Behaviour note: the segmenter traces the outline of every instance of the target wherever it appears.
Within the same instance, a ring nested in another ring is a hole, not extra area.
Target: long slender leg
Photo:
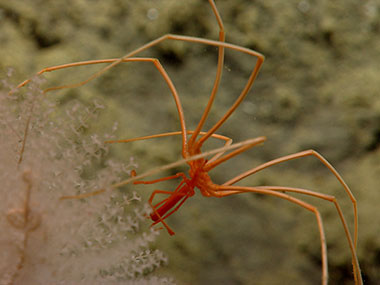
[[[171,211],[164,216],[162,217],[158,216],[159,218],[160,219],[156,221],[151,225],[154,225],[160,222],[162,222],[164,224],[168,231],[170,235],[174,235],[175,234],[173,230],[171,230],[168,226],[164,221],[164,220],[178,210],[183,204],[190,196],[186,195],[184,195],[182,201]]]
[[[105,143],[111,143],[109,144],[116,143],[125,143],[143,140],[165,137],[177,135],[181,135],[182,133],[181,131],[178,131],[174,132],[170,132],[151,135],[134,138],[129,139],[115,140],[105,141]],[[228,137],[222,135],[216,134],[212,134],[211,137],[221,140],[225,141],[225,145],[223,146],[228,146],[232,144],[232,139]],[[209,162],[211,162],[215,160],[224,154],[226,152],[221,152],[219,153],[218,153],[210,159],[209,158]],[[187,134],[194,134],[195,131],[187,131]],[[199,132],[199,134],[206,134],[206,132]]]
[[[167,84],[173,96],[179,116],[180,124],[182,131],[182,140],[183,158],[184,156],[185,150],[187,143],[186,131],[186,127],[184,115],[182,105],[179,98],[178,93],[172,81],[164,68],[161,64],[159,60],[155,58],[113,58],[115,59],[92,60],[60,65],[46,68],[40,71],[37,75],[40,75],[46,72],[56,71],[57,70],[75,67],[82,66],[97,64],[112,63],[108,66],[106,68],[116,63],[127,62],[152,62],[159,72]],[[84,85],[89,81],[88,79],[77,84],[71,85],[65,85],[47,88],[42,92],[46,93],[54,90],[58,90],[62,89],[71,88]],[[18,85],[16,89],[24,86],[32,80],[28,79]],[[12,91],[8,94],[12,96]]]
[[[156,194],[167,194],[171,195],[175,192],[168,191],[156,190],[154,191],[153,191],[151,196],[149,200],[149,205],[151,206],[153,213],[159,217],[159,222],[162,222],[163,226],[166,228],[170,235],[174,235],[174,232],[166,223],[161,217],[157,211],[155,207],[158,205],[153,205],[152,202],[153,199]],[[155,221],[152,225],[152,226],[158,223],[156,222]]]
[[[151,207],[153,212],[158,218],[158,220],[153,223],[152,226],[160,222],[162,222],[162,223],[169,233],[170,235],[174,235],[174,231],[168,226],[164,220],[169,215],[165,215],[163,218],[158,212],[156,208],[163,204],[169,200],[169,198],[167,198],[154,205],[153,206],[153,201],[154,197],[158,194],[165,194],[170,196],[170,197],[177,194],[181,186],[186,182],[187,178],[185,174],[181,172],[171,176],[165,177],[158,179],[147,181],[134,181],[134,184],[154,184],[160,182],[178,178],[178,177],[182,177],[183,179],[181,182],[174,191],[157,190],[153,191],[148,201],[148,202]],[[184,201],[180,203],[181,205]]]
[[[168,201],[169,198],[167,198],[161,201],[156,204],[153,205],[153,201],[155,196],[158,194],[165,194],[171,196],[175,193],[177,192],[175,191],[158,190],[154,190],[151,195],[149,199],[149,202],[153,210],[154,208],[154,210],[158,207],[167,201]]]
[[[218,165],[231,158],[259,144],[263,143],[266,139],[266,137],[257,137],[259,138],[252,139],[252,143],[250,144],[244,145],[229,153],[221,157],[214,161],[210,162],[207,163],[203,169],[203,170],[207,172],[209,171]]]
[[[349,197],[353,205],[354,217],[354,244],[356,249],[357,244],[358,234],[358,224],[357,203],[356,199],[350,189],[341,176],[333,166],[320,154],[314,150],[308,150],[281,157],[265,163],[249,170],[239,175],[224,183],[225,186],[234,184],[248,176],[252,175],[266,168],[291,160],[308,156],[312,156],[317,158],[324,165],[330,170],[340,183]]]
[[[281,157],[265,163],[249,170],[231,179],[223,184],[225,186],[231,185],[236,183],[239,181],[264,169],[287,161],[308,156],[312,156],[318,159],[324,165],[330,170],[340,183],[349,197],[353,205],[354,217],[354,233],[353,250],[351,247],[352,245],[350,241],[351,239],[351,235],[346,222],[345,221],[342,211],[338,210],[339,215],[345,230],[347,238],[349,242],[352,254],[353,263],[355,280],[359,280],[359,284],[362,284],[359,264],[356,256],[356,252],[358,236],[358,224],[357,203],[356,199],[350,189],[341,176],[333,166],[320,154],[314,150],[308,150]],[[324,196],[320,194],[319,198],[331,201]],[[296,188],[287,188],[290,189],[298,189]],[[313,196],[315,196],[316,192],[314,192]]]
[[[218,156],[220,156],[228,150],[226,149],[217,153],[206,165],[203,170],[207,172],[227,160],[259,144],[264,142],[266,139],[266,137],[257,137],[259,138],[251,139],[249,144],[245,144],[245,143],[240,147],[230,153],[227,154],[221,157]],[[146,139],[154,137],[158,137],[162,135],[172,134],[170,133],[163,133],[165,134],[161,134],[138,138],[128,140],[116,141],[110,141],[113,142],[127,142],[134,141],[142,139]],[[230,141],[226,141],[225,147],[231,146]],[[217,159],[215,158],[220,157]]]
[[[59,200],[80,199],[96,196],[105,192],[113,190],[142,179],[149,176],[154,175],[163,171],[175,168],[189,162],[223,152],[226,152],[234,149],[238,149],[244,146],[252,146],[258,144],[258,139],[262,139],[265,140],[265,137],[260,137],[262,138],[250,139],[236,143],[226,146],[218,148],[208,151],[183,159],[158,167],[149,170],[143,173],[116,183],[112,184],[108,188],[100,189],[90,192],[82,194],[77,195],[61,196]]]
[[[271,186],[258,186],[255,188],[262,189],[266,189],[276,191],[297,193],[316,197],[330,202],[334,204],[337,210],[347,238],[352,256],[353,272],[355,280],[355,284],[361,284],[363,283],[360,271],[360,267],[357,256],[356,250],[356,246],[353,241],[346,221],[343,213],[339,204],[337,200],[334,196],[330,195],[323,194],[318,192],[312,191],[305,189],[291,187]]]
[[[263,56],[257,52],[234,45],[224,43],[225,36],[223,23],[215,4],[213,0],[209,0],[209,4],[210,4],[219,26],[219,41],[215,41],[194,37],[190,37],[168,34],[154,40],[131,52],[116,60],[106,67],[93,74],[85,80],[74,84],[49,88],[45,92],[66,88],[72,88],[81,86],[98,77],[102,74],[116,65],[137,54],[154,46],[167,39],[183,41],[206,44],[207,45],[218,46],[219,49],[217,73],[212,93],[205,111],[197,127],[196,132],[197,134],[199,132],[208,114],[218,88],[221,76],[224,58],[224,49],[228,48],[240,51],[258,57],[258,60],[255,68],[253,72],[257,74],[259,67],[256,66],[261,64],[263,60]],[[245,96],[253,82],[253,81],[256,76],[251,76],[247,85],[238,99],[239,102],[235,103],[220,121],[203,138],[202,142],[196,144],[200,147],[203,142],[226,120]],[[180,114],[181,127],[183,131],[183,151],[184,157],[187,157],[197,152],[188,153],[187,148],[187,137],[183,119]],[[38,74],[54,70],[51,67],[50,70],[41,70]],[[76,65],[74,64],[69,64],[62,68],[70,67]],[[19,87],[23,86],[30,81],[26,80]],[[198,134],[193,135],[195,141]]]
[[[62,89],[79,87],[84,85],[98,77],[102,74],[118,64],[125,61],[133,56],[158,44],[166,40],[174,40],[201,44],[232,49],[252,56],[257,58],[256,63],[251,73],[245,86],[240,94],[233,104],[219,121],[203,136],[197,141],[197,148],[199,148],[228,118],[240,104],[247,94],[253,84],[255,79],[264,60],[264,56],[257,52],[250,49],[228,43],[195,37],[168,34],[150,42],[135,50],[118,59],[116,59],[109,65],[105,67],[86,79],[80,82],[68,85],[52,87],[45,90],[45,92]],[[183,153],[185,158],[191,155],[187,149],[187,140],[186,131],[184,130],[183,137]],[[185,129],[185,125],[182,111],[178,113],[182,113],[180,116],[181,128]],[[166,72],[164,77],[167,83],[171,86],[172,82]],[[178,104],[179,100],[178,95],[175,98],[178,110],[183,110]],[[104,63],[104,60],[101,60],[97,63]],[[97,64],[95,60],[90,64]],[[75,66],[75,63],[67,65]],[[154,59],[158,64],[159,64],[158,60]],[[133,61],[137,61],[136,57]],[[163,67],[160,71],[164,71]],[[58,67],[54,70],[60,69]],[[83,62],[81,65],[85,65]]]
[[[172,196],[178,192],[180,188],[185,182],[185,180],[182,180],[179,184],[174,191],[158,190],[153,191],[148,201],[154,211],[158,206],[159,206],[168,200],[170,198],[165,199],[162,201],[154,205],[153,204],[154,196],[155,198],[156,194],[167,194],[171,196]],[[159,215],[157,212],[156,214],[159,216]]]
[[[158,138],[165,137],[173,136],[177,135],[181,135],[183,133],[180,131],[173,131],[175,132],[170,132],[162,133],[151,135],[133,138],[129,139],[113,140],[105,141],[105,143],[111,143],[109,144],[116,143],[125,143],[143,140]],[[213,134],[212,137],[218,139],[226,141],[230,141],[232,142],[232,139],[226,136],[217,134]],[[187,134],[192,134],[195,132],[193,131],[187,131]],[[200,132],[200,134],[206,134],[206,132]],[[231,143],[228,143],[229,146]]]
[[[198,124],[193,134],[189,140],[189,149],[193,147],[193,145],[203,126],[207,118],[211,108],[217,92],[219,87],[223,69],[224,61],[224,47],[219,45],[218,59],[216,76],[210,97],[208,103]],[[213,10],[215,16],[217,20],[219,27],[219,41],[224,43],[225,39],[225,34],[223,22],[220,15],[218,10],[213,0],[208,0]]]
[[[253,70],[245,86],[238,97],[233,104],[227,111],[223,116],[207,133],[207,134],[200,138],[197,142],[195,149],[200,149],[203,144],[210,136],[212,134],[217,131],[217,130],[230,116],[236,109],[244,99],[248,93],[252,86],[264,61],[264,56],[259,53],[255,52],[250,54],[256,57],[257,57],[257,61]]]
[[[182,172],[176,174],[171,176],[165,177],[158,179],[147,181],[134,181],[133,184],[154,184],[160,182],[169,180],[179,178],[177,177],[182,177],[185,182],[187,178],[186,175]]]
[[[290,192],[302,194],[315,197],[331,202],[335,205],[345,232],[349,245],[352,257],[353,271],[354,276],[355,280],[355,284],[363,284],[362,277],[360,271],[360,267],[356,253],[356,249],[350,234],[347,223],[344,217],[343,213],[339,204],[335,197],[331,195],[328,195],[306,189],[290,187],[274,186],[262,186],[250,187],[230,186],[226,186],[222,185],[217,192],[213,192],[212,195],[219,197],[220,195],[219,191],[222,191],[222,197],[237,194],[247,192],[252,192],[259,193],[255,191],[257,190],[266,190],[280,192]],[[256,189],[253,192],[252,189]]]
[[[293,197],[284,193],[264,188],[252,187],[230,186],[225,186],[223,185],[218,187],[218,190],[212,191],[212,195],[216,197],[223,197],[243,193],[256,193],[265,195],[269,195],[281,198],[287,200],[300,206],[314,213],[316,217],[319,231],[321,247],[322,267],[322,284],[327,285],[328,281],[328,271],[327,250],[325,234],[321,215],[316,207],[299,199]]]
[[[157,209],[157,207],[166,202],[170,199],[168,198],[160,202],[155,205],[153,205],[153,200],[156,194],[169,194],[171,198],[172,196],[177,194],[178,196],[178,193],[181,187],[185,182],[186,181],[185,179],[181,181],[181,182],[173,192],[170,191],[158,190],[153,191],[148,201],[148,202],[151,207],[153,211],[153,212],[158,219],[152,224],[152,226],[160,222],[162,222],[162,223],[169,233],[170,235],[174,235],[174,231],[168,226],[164,220],[166,218],[162,218]],[[184,201],[180,203],[182,205]],[[151,214],[152,220],[153,218]],[[165,216],[167,217],[168,215]]]

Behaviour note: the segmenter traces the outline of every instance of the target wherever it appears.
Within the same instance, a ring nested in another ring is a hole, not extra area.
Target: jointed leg
[[[153,205],[152,202],[153,199],[156,194],[164,194],[171,195],[175,192],[159,190],[154,190],[149,200],[149,204],[151,207],[153,212],[159,219],[152,224],[152,226],[158,223],[158,222],[162,222],[163,226],[166,228],[170,235],[174,235],[174,232],[166,223],[161,217],[157,211],[156,207],[160,204],[163,203],[169,199],[167,199],[163,200],[163,201],[156,205]]]
[[[67,64],[50,67],[44,69],[39,72],[38,71],[38,75],[48,72],[68,68],[95,64],[112,63],[100,71],[107,69],[117,63],[128,62],[149,62],[153,63],[167,84],[173,96],[175,102],[179,117],[182,133],[182,141],[183,155],[184,157],[185,147],[187,144],[186,129],[185,120],[183,112],[182,105],[179,98],[178,93],[172,81],[164,68],[161,64],[158,59],[154,58],[138,58],[124,57],[120,59],[118,58],[113,59],[95,60],[85,61]],[[80,82],[76,84],[59,86],[47,88],[42,92],[46,93],[51,91],[76,87],[84,85],[91,80],[88,79],[87,80]],[[26,84],[32,80],[28,79],[20,84],[15,88],[20,88],[26,85]],[[10,96],[12,93],[10,91]]]
[[[153,201],[154,197],[158,194],[165,194],[171,196],[176,192],[174,191],[158,190],[154,190],[151,195],[149,199],[149,202],[153,209],[154,209],[165,203],[170,198],[167,198],[161,201],[156,204],[153,205]]]
[[[183,195],[183,198],[175,208],[168,213],[162,217],[158,214],[157,210],[154,207],[154,211],[158,218],[152,225],[153,226],[160,222],[162,222],[165,227],[168,231],[170,235],[174,235],[175,234],[173,230],[168,226],[164,220],[178,210],[183,204],[190,196],[186,195]],[[181,194],[176,194],[179,195]]]
[[[196,128],[194,132],[189,141],[189,148],[193,148],[193,146],[207,118],[219,87],[223,69],[224,61],[224,47],[219,45],[218,59],[216,76],[212,90],[209,99],[208,103]],[[215,16],[217,20],[219,27],[219,41],[224,43],[225,39],[225,35],[224,26],[221,17],[213,0],[208,0],[213,10]],[[197,148],[197,146],[194,147]]]
[[[82,194],[75,195],[61,196],[60,200],[78,199],[82,199],[91,197],[96,196],[110,190],[116,189],[142,179],[161,172],[167,170],[172,169],[194,160],[205,158],[212,155],[226,152],[234,149],[238,149],[244,146],[253,146],[258,144],[258,139],[265,140],[265,137],[261,137],[254,139],[250,139],[208,151],[183,159],[181,159],[169,164],[151,169],[141,174],[129,178],[113,184],[106,188],[100,189],[90,192]]]
[[[251,87],[255,79],[264,60],[264,56],[259,53],[252,50],[235,45],[219,41],[216,41],[195,37],[168,34],[150,42],[135,50],[118,59],[98,60],[85,62],[75,63],[53,67],[42,70],[40,73],[66,68],[74,66],[110,62],[111,64],[98,71],[85,80],[74,84],[52,87],[43,91],[47,92],[62,89],[79,87],[84,85],[98,77],[102,74],[118,64],[129,61],[152,61],[156,66],[164,78],[172,92],[176,103],[179,114],[181,124],[181,128],[183,131],[183,151],[184,157],[189,157],[190,155],[187,150],[187,141],[185,123],[181,104],[180,103],[178,95],[172,82],[162,66],[157,59],[149,58],[133,58],[131,57],[158,44],[166,40],[173,40],[196,43],[224,48],[228,48],[234,50],[250,55],[257,58],[257,61],[245,86],[235,102],[219,121],[204,135],[197,141],[197,147],[193,148],[200,148],[204,141],[208,139],[228,118],[240,104],[247,94]],[[20,87],[24,86],[29,81],[25,81],[18,86]]]
[[[335,197],[331,195],[328,195],[317,192],[304,189],[291,187],[271,186],[258,186],[254,188],[261,189],[266,189],[274,191],[286,192],[290,192],[302,194],[315,197],[331,202],[335,205],[345,232],[349,245],[352,257],[353,272],[355,280],[355,284],[362,284],[362,279],[360,271],[360,268],[356,252],[356,246],[353,241],[346,221],[344,217],[343,213],[339,204]]]
[[[354,215],[354,243],[355,249],[357,244],[358,227],[357,203],[353,194],[341,176],[337,171],[322,155],[317,152],[313,150],[307,150],[301,152],[278,158],[271,161],[265,163],[243,173],[224,183],[225,186],[234,184],[248,176],[252,175],[266,168],[291,160],[308,156],[312,156],[315,157],[325,165],[334,175],[343,187],[345,191],[348,195],[353,205]]]
[[[105,141],[105,143],[113,144],[114,143],[125,143],[143,140],[165,137],[177,135],[181,135],[182,133],[181,131],[177,131],[175,132],[170,132],[151,135],[134,138],[129,139],[115,140]],[[215,133],[210,136],[212,137],[221,140],[225,141],[225,142],[224,146],[228,146],[232,144],[232,139],[226,136],[220,135]],[[209,161],[210,162],[214,161],[225,153],[225,151],[218,153],[212,157]],[[187,131],[187,134],[194,134],[195,131]],[[207,133],[205,132],[199,132],[202,135]]]
[[[184,181],[187,179],[186,175],[182,172],[181,172],[174,175],[157,179],[148,181],[134,181],[133,184],[154,184],[160,182],[169,180],[179,178],[177,177],[182,177]]]
[[[266,137],[259,137],[251,140],[253,141],[249,144],[245,144],[233,151],[213,161],[209,161],[203,169],[207,172],[211,170],[220,164],[241,153],[253,147],[262,143],[266,140]]]
[[[169,201],[169,199],[175,195],[180,195],[178,193],[181,187],[186,181],[185,179],[181,181],[181,182],[173,192],[171,191],[157,190],[153,191],[153,192],[148,201],[148,202],[152,209],[154,214],[150,215],[152,219],[154,222],[152,226],[160,222],[162,222],[162,223],[169,233],[170,235],[174,235],[174,231],[168,226],[164,220],[178,209],[189,196],[188,196],[184,199],[180,203],[174,210],[167,214],[163,217],[160,214],[157,209],[159,206]],[[156,194],[166,194],[170,196],[169,198],[167,198],[160,202],[154,205],[153,204],[153,200]]]
[[[327,285],[328,281],[328,272],[327,249],[324,229],[321,216],[317,208],[308,203],[281,192],[275,191],[269,188],[250,187],[230,186],[225,186],[221,185],[217,191],[213,192],[213,196],[218,197],[223,197],[243,193],[255,193],[274,196],[287,200],[300,206],[314,213],[316,217],[320,236],[321,249],[322,265],[322,284]]]
[[[209,0],[209,2],[216,18],[219,28],[219,41],[215,41],[196,37],[185,36],[168,34],[158,38],[148,43],[118,59],[110,60],[101,60],[75,63],[48,68],[41,70],[38,74],[59,69],[75,66],[93,64],[110,62],[111,64],[105,67],[86,79],[80,82],[74,84],[49,88],[45,90],[45,92],[67,88],[72,88],[82,86],[91,81],[118,64],[124,62],[143,51],[148,49],[166,40],[173,40],[197,43],[219,47],[217,74],[210,99],[205,111],[195,131],[190,147],[192,149],[200,148],[204,141],[214,133],[232,113],[246,96],[256,77],[264,58],[261,54],[252,50],[235,45],[229,44],[224,42],[225,38],[223,23],[215,4],[213,0]],[[233,105],[222,118],[222,119],[217,122],[212,129],[207,132],[197,143],[195,147],[192,146],[194,141],[205,121],[210,109],[219,85],[221,76],[224,59],[224,48],[228,48],[248,54],[257,58],[257,62],[245,87]],[[183,156],[186,157],[192,155],[188,153],[186,131],[184,119],[178,96],[173,93],[177,106],[180,118],[183,140]],[[164,78],[172,90],[171,81],[165,71]],[[26,80],[17,87],[22,87],[30,81]],[[136,57],[133,61],[138,61]]]
[[[313,150],[308,150],[278,158],[271,161],[265,163],[243,173],[224,183],[223,186],[226,186],[234,184],[248,176],[252,175],[264,169],[277,164],[298,158],[309,156],[315,157],[325,165],[334,175],[343,187],[346,192],[350,198],[353,205],[354,215],[354,240],[352,243],[351,235],[350,233],[342,212],[335,198],[335,197],[315,192],[304,190],[304,194],[315,196],[320,198],[334,203],[337,209],[343,226],[347,237],[352,254],[353,265],[354,269],[354,275],[356,284],[362,284],[362,279],[359,266],[358,260],[356,254],[357,241],[358,233],[358,226],[357,203],[355,198],[348,186],[340,175],[332,165],[321,155],[317,152]],[[295,192],[296,188],[287,188],[289,192]],[[281,189],[285,189],[282,187],[278,187],[276,188],[272,188],[272,190]],[[299,191],[300,189],[296,190]]]

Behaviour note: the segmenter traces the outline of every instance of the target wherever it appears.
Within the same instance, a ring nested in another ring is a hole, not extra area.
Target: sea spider
[[[355,284],[362,284],[362,279],[356,251],[358,228],[357,203],[351,191],[341,176],[329,162],[320,154],[314,150],[306,150],[272,160],[248,170],[221,184],[214,183],[209,175],[209,171],[233,157],[265,141],[266,137],[260,137],[234,144],[230,138],[216,133],[246,97],[256,78],[264,60],[264,56],[253,50],[225,42],[225,34],[222,20],[213,0],[208,0],[214,14],[219,27],[219,40],[213,40],[185,35],[168,34],[158,38],[136,49],[120,58],[84,61],[49,67],[42,70],[37,74],[73,67],[106,63],[111,63],[85,80],[75,84],[52,87],[45,89],[45,93],[55,90],[78,87],[86,84],[120,63],[135,62],[149,62],[154,65],[168,86],[175,102],[180,124],[180,131],[157,134],[131,139],[105,142],[108,143],[127,142],[180,135],[182,140],[182,154],[183,160],[132,177],[111,187],[116,188],[129,183],[140,184],[152,184],[180,177],[181,181],[173,191],[165,190],[155,190],[150,197],[149,202],[153,211],[150,217],[154,224],[162,223],[169,233],[174,234],[173,230],[168,226],[165,220],[180,208],[187,199],[195,194],[195,188],[199,189],[202,195],[206,197],[223,197],[245,193],[255,193],[277,197],[298,205],[315,214],[320,236],[322,263],[322,284],[327,284],[328,280],[327,249],[324,229],[321,216],[318,208],[309,203],[288,194],[289,193],[297,193],[315,197],[332,203],[336,208],[340,220],[345,232],[352,257],[353,269]],[[187,129],[180,97],[173,82],[160,62],[157,58],[143,57],[138,57],[138,54],[167,40],[187,42],[213,46],[218,48],[218,59],[216,76],[208,102],[195,129],[191,131]],[[266,168],[291,160],[308,156],[313,157],[321,162],[337,179],[352,202],[354,213],[354,233],[352,237],[340,206],[335,196],[300,188],[277,186],[234,186],[237,182]],[[256,58],[256,62],[248,79],[239,96],[221,118],[207,131],[202,131],[211,109],[220,84],[224,62],[224,55],[225,49],[229,49],[244,53]],[[188,176],[182,172],[175,175],[148,181],[142,181],[141,179],[163,170],[175,167],[186,162],[190,168]],[[203,154],[201,149],[204,143],[211,137],[224,141],[226,146]],[[106,189],[101,189],[90,193],[62,197],[62,199],[76,199],[85,198],[102,193]],[[161,201],[155,204],[153,200],[158,194],[167,196]],[[18,88],[27,84],[29,79],[20,84]],[[209,160],[205,159],[208,155],[213,155]]]

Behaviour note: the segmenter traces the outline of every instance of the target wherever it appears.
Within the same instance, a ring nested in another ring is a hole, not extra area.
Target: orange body
[[[166,218],[166,213],[174,207],[179,203],[182,204],[181,199],[183,203],[188,197],[194,195],[194,190],[186,184],[177,192],[174,192],[170,197],[160,203],[165,202],[160,206],[155,205],[154,210],[150,215],[151,219],[153,220],[155,224]]]
[[[215,188],[216,185],[212,182],[207,172],[207,169],[203,167],[205,166],[207,162],[204,158],[189,162],[190,170],[189,172],[191,179],[188,179],[184,173],[179,173],[172,177],[182,177],[182,180],[178,186],[175,191],[171,192],[169,197],[156,204],[152,206],[153,212],[149,215],[153,221],[153,225],[162,222],[172,236],[174,233],[163,221],[169,216],[177,210],[178,210],[187,199],[195,194],[194,188],[196,187],[201,190],[202,195],[207,196],[211,196],[208,190]],[[158,182],[163,180],[158,179],[160,180],[152,181],[154,183]],[[141,181],[136,183],[137,184],[146,182]],[[156,190],[158,194],[161,191]],[[150,202],[154,199],[152,198]]]

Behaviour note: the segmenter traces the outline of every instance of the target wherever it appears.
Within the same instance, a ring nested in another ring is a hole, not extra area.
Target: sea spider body
[[[153,225],[162,222],[172,236],[175,233],[162,221],[165,219],[176,211],[187,199],[195,194],[194,188],[198,188],[203,196],[209,197],[215,195],[218,185],[213,183],[208,173],[204,168],[207,162],[207,159],[197,159],[188,163],[190,167],[189,173],[190,179],[182,172],[170,178],[181,177],[182,180],[174,192],[168,192],[156,190],[149,201],[151,204],[153,211],[150,216],[153,221]],[[170,197],[155,205],[152,204],[152,202],[154,195],[159,193],[164,194],[170,193]],[[148,181],[136,181],[135,184],[147,184]],[[153,184],[162,180],[151,181]],[[175,207],[170,213],[169,211]]]

